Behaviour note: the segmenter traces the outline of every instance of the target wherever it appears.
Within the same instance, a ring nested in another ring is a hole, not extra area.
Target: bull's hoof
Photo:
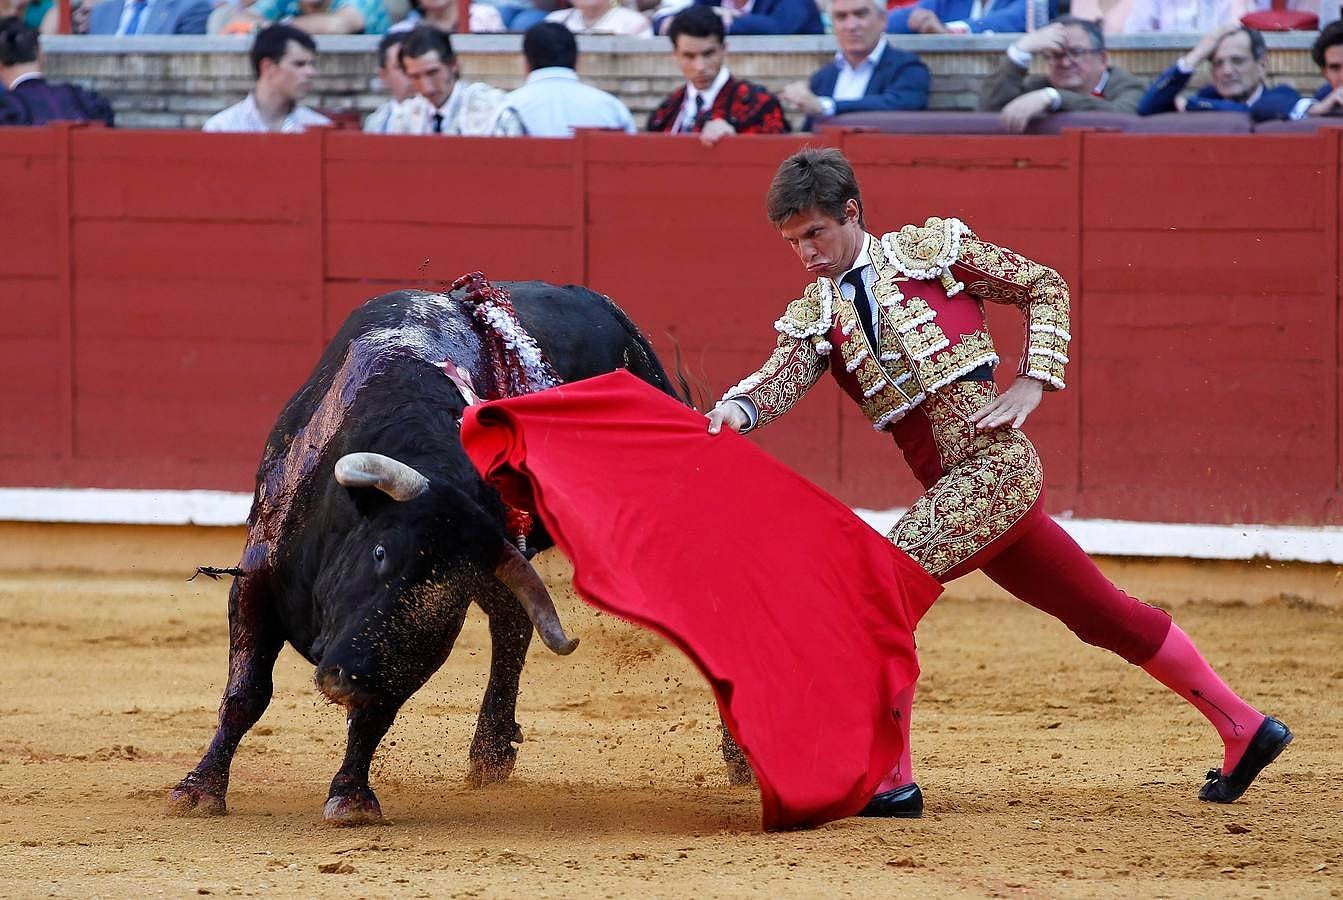
[[[363,788],[348,794],[331,796],[325,804],[323,818],[329,824],[341,826],[355,826],[380,824],[384,822],[379,803],[371,788]]]
[[[207,788],[193,775],[189,775],[170,792],[165,808],[165,814],[174,817],[205,817],[224,816],[227,811],[224,791],[215,792]]]
[[[488,785],[505,781],[511,776],[515,763],[515,756],[509,755],[502,759],[483,760],[474,758],[470,760],[465,780],[470,788],[481,788]]]
[[[724,760],[729,785],[736,786],[754,786],[756,782],[754,772],[745,759]]]

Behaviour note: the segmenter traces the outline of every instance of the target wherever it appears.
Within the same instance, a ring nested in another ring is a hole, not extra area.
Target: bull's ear
[[[359,514],[364,518],[373,518],[397,502],[379,489],[371,487],[345,487],[344,489],[352,500]]]

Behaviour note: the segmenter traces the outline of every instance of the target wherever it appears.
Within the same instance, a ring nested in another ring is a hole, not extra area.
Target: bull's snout
[[[317,669],[314,679],[317,688],[331,701],[348,709],[353,709],[371,705],[377,700],[369,678],[349,671],[341,664],[324,664]]]

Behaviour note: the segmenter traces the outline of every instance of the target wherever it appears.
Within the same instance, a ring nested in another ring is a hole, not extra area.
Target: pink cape
[[[765,830],[814,826],[859,812],[898,759],[903,742],[893,714],[895,696],[918,677],[913,627],[941,592],[941,585],[840,503],[736,434],[708,435],[704,417],[626,372],[621,372],[468,408],[460,435],[471,460],[509,503],[538,514],[575,569],[574,588],[589,604],[661,634],[688,655],[712,684],[721,713],[759,778]]]

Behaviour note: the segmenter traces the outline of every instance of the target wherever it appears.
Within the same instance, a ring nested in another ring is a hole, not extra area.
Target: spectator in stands
[[[1206,34],[1221,28],[1239,24],[1239,18],[1246,13],[1270,8],[1270,0],[1135,0],[1124,28],[1125,33],[1156,32],[1190,32]]]
[[[621,4],[616,0],[570,0],[571,8],[555,10],[546,16],[546,21],[558,22],[577,34],[621,35],[635,37],[653,37],[651,20],[643,14]]]
[[[706,6],[690,6],[673,17],[668,33],[676,62],[686,80],[651,113],[647,126],[649,132],[698,133],[704,146],[712,146],[724,137],[736,134],[775,134],[788,132],[790,128],[778,99],[760,85],[734,78],[726,65],[725,29],[721,18]]]
[[[890,46],[885,38],[886,9],[883,0],[832,0],[830,12],[838,50],[833,61],[813,74],[809,83],[798,81],[785,86],[780,95],[785,103],[802,111],[809,117],[803,129],[810,131],[813,117],[861,111],[921,110],[927,107],[930,79],[929,70],[915,55]]]
[[[43,34],[53,34],[58,30],[59,13],[54,0],[0,0],[0,20],[12,17],[20,18],[26,26]],[[88,7],[83,7],[75,0],[72,10],[73,25],[79,25],[82,18],[84,28],[73,27],[74,33],[80,33],[87,28]]]
[[[0,95],[0,126],[17,126],[40,125],[55,121],[100,121],[111,127],[114,123],[114,114],[107,100],[93,92],[72,84],[53,84],[46,81],[40,72],[41,58],[39,33],[14,16],[0,21],[0,83],[6,89]]]
[[[244,21],[254,23],[283,22],[311,34],[381,34],[387,31],[389,24],[383,0],[257,0],[253,4],[241,9],[237,16]]]
[[[254,89],[244,100],[214,115],[204,123],[203,130],[207,132],[270,132],[299,133],[310,127],[331,125],[330,119],[299,103],[310,91],[315,73],[315,43],[308,33],[290,25],[276,24],[264,28],[256,34],[249,56],[256,78]]]
[[[702,5],[713,9],[722,18],[727,35],[777,35],[822,34],[824,30],[815,0],[693,0],[694,5]],[[673,16],[666,15],[654,19],[659,34],[666,34]]]
[[[446,33],[453,33],[457,30],[458,8],[457,0],[411,0],[412,11],[403,19],[388,29],[393,32],[409,31],[421,25],[431,25]],[[505,23],[499,8],[487,3],[473,2],[469,4],[468,28],[469,32],[501,32],[505,30]]]
[[[386,133],[393,109],[401,102],[416,95],[415,88],[401,67],[399,56],[400,46],[409,32],[392,30],[382,37],[378,46],[378,58],[377,81],[391,96],[364,119],[363,131],[367,133]]]
[[[1254,121],[1290,118],[1301,98],[1293,88],[1283,85],[1267,86],[1266,47],[1263,36],[1259,31],[1232,24],[1205,34],[1193,50],[1181,57],[1154,81],[1140,101],[1138,112],[1141,116],[1174,111],[1246,111]],[[1212,82],[1191,96],[1181,96],[1182,91],[1200,64],[1210,58]]]
[[[92,7],[89,13],[88,33],[94,35],[144,35],[205,34],[212,7],[210,0],[103,0]]]
[[[1027,0],[919,0],[915,5],[895,9],[888,16],[886,29],[887,33],[944,34],[961,34],[991,32],[1004,33],[1018,33],[1027,31]],[[1050,19],[1058,13],[1058,0],[1048,0],[1047,6]]]
[[[576,72],[577,47],[574,35],[562,25],[552,22],[541,22],[528,29],[523,38],[523,49],[528,75],[523,86],[509,93],[490,130],[493,135],[508,136],[571,137],[576,128],[596,128],[635,132],[635,127],[630,112],[620,100],[607,93],[580,81]]]
[[[1320,32],[1311,49],[1312,58],[1326,80],[1313,97],[1302,102],[1307,104],[1303,111],[1298,107],[1297,116],[1328,116],[1343,115],[1343,21],[1336,20],[1328,25]]]
[[[1110,65],[1100,25],[1094,21],[1063,15],[1046,27],[1025,35],[1009,47],[997,71],[985,80],[980,91],[979,108],[983,112],[1001,110],[1004,127],[1010,132],[1021,133],[1033,121],[1057,111],[1107,111],[1134,114],[1146,88],[1139,79],[1121,68]],[[1039,53],[1048,66],[1046,75],[1027,75],[1032,55]]]
[[[416,94],[396,105],[389,118],[387,134],[487,135],[505,97],[504,91],[480,82],[467,83],[461,80],[459,66],[448,35],[431,26],[421,26],[408,34],[398,51],[400,65]]]

